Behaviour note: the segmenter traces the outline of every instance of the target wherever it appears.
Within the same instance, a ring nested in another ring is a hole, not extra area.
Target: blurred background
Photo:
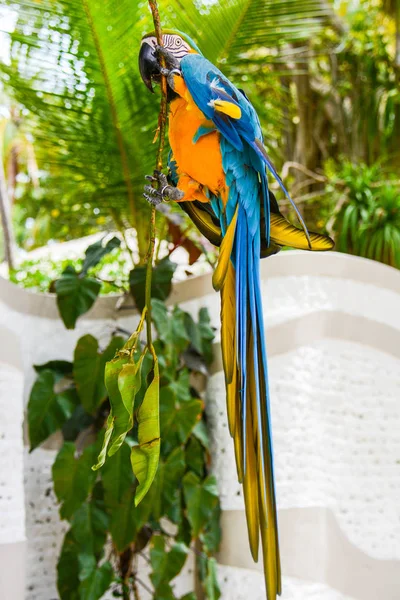
[[[219,66],[249,96],[260,116],[267,149],[311,229],[326,231],[336,239],[336,250],[364,256],[398,267],[400,263],[399,167],[400,153],[400,7],[397,0],[301,1],[242,0],[181,2],[159,2],[163,23],[185,31],[197,41],[206,57]],[[38,2],[3,2],[1,6],[1,62],[0,121],[2,235],[0,253],[10,261],[12,280],[44,290],[63,266],[51,258],[38,275],[25,252],[47,244],[79,238],[103,230],[134,228],[135,262],[142,260],[146,252],[149,209],[142,195],[144,174],[153,172],[154,148],[152,144],[159,105],[142,84],[136,63],[141,35],[153,27],[145,2],[130,1]],[[197,240],[197,235],[186,220],[179,233],[163,215],[158,216],[159,237],[176,244],[182,237]],[[197,258],[192,245],[190,263]]]

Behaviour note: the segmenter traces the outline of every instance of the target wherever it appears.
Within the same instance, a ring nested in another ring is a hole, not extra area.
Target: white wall
[[[25,555],[25,516],[23,474],[23,439],[22,434],[23,412],[22,396],[23,392],[23,375],[20,350],[18,339],[9,329],[0,325],[0,482],[0,598],[5,600],[13,598],[10,594],[10,589],[16,598],[21,598],[24,590]]]
[[[400,272],[367,260],[331,253],[321,255],[286,251],[262,263],[263,296],[269,354],[275,458],[284,579],[283,600],[400,599],[400,510],[400,403]],[[116,312],[114,298],[100,299],[87,317],[78,321],[78,328],[70,333],[63,328],[52,296],[31,294],[0,279],[0,336],[6,327],[9,339],[14,338],[16,363],[2,363],[4,352],[0,357],[0,410],[8,412],[7,421],[0,420],[0,461],[2,453],[2,434],[7,433],[7,442],[17,463],[12,475],[2,463],[3,478],[12,489],[15,528],[3,539],[9,544],[27,539],[26,600],[48,600],[56,598],[55,566],[64,528],[60,522],[51,487],[50,467],[56,450],[40,449],[24,456],[26,526],[22,485],[22,406],[22,363],[26,402],[34,376],[32,365],[54,358],[71,359],[76,340],[88,331],[105,342],[116,323],[132,331],[138,319],[128,307]],[[223,510],[223,543],[220,554],[220,578],[225,600],[266,598],[259,565],[254,565],[249,556],[241,490],[237,483],[232,448],[225,417],[225,397],[221,361],[217,355],[208,391],[208,411],[212,432],[215,471],[219,482]],[[219,299],[206,275],[175,285],[170,303],[177,301],[196,318],[199,307],[208,306],[214,327],[219,327]],[[0,512],[0,534],[7,523]],[[25,596],[13,594],[9,600],[21,600]],[[13,409],[10,413],[9,397],[13,396]]]
[[[263,300],[266,314],[273,429],[283,576],[283,599],[360,600],[397,600],[400,593],[400,272],[362,259],[337,254],[317,255],[289,253],[263,263]],[[219,363],[210,381],[208,407],[213,435],[214,467],[220,487],[225,535],[219,558],[224,598],[261,600],[265,598],[260,564],[254,565],[248,551],[242,492],[236,481],[232,444],[228,433],[224,407],[224,377]],[[246,588],[239,583],[242,576],[246,581]]]

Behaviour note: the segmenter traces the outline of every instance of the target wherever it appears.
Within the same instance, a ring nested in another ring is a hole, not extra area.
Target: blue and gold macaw
[[[314,250],[331,250],[333,241],[326,236],[308,232],[298,210],[294,207],[303,229],[294,228],[281,214],[275,197],[268,188],[267,172],[276,179],[286,196],[290,199],[264,148],[261,127],[257,114],[244,92],[237,88],[211,63],[204,57],[194,42],[186,35],[177,31],[163,30],[163,47],[158,46],[154,32],[143,37],[139,58],[141,77],[152,92],[152,81],[159,82],[161,72],[168,79],[170,160],[169,165],[174,188],[161,173],[155,172],[153,179],[158,179],[159,191],[146,185],[146,197],[156,204],[166,195],[178,201],[202,233],[220,249],[219,258],[213,277],[213,287],[221,292],[221,344],[227,396],[227,409],[230,432],[234,440],[238,477],[243,484],[250,547],[254,561],[258,560],[259,539],[261,532],[266,587],[268,600],[274,600],[281,591],[281,579],[267,367],[259,268],[260,258],[274,254],[283,246]],[[165,59],[167,68],[159,66],[161,54]]]

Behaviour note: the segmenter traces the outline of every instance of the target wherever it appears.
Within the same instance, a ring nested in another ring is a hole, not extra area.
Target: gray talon
[[[168,84],[174,91],[174,79],[173,79],[175,75],[181,76],[181,71],[178,69],[174,69],[174,68],[170,70],[167,77]]]
[[[158,185],[158,189],[150,185],[144,185],[144,196],[148,201],[150,203],[155,206],[159,205],[161,202],[171,200],[180,201],[184,196],[184,192],[173,186],[169,185],[167,177],[165,174],[155,169],[153,175],[146,175],[145,178],[149,181]]]
[[[163,197],[161,193],[150,185],[145,185],[144,188],[145,192],[143,194],[147,201],[154,206],[156,206],[162,203],[163,201]]]

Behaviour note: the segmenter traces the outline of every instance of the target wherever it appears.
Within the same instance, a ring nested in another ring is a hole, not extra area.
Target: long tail
[[[227,407],[229,427],[234,443],[238,477],[243,486],[250,547],[254,560],[258,561],[259,539],[261,535],[265,577],[268,600],[276,600],[276,596],[281,593],[281,575],[274,480],[267,366],[259,271],[260,235],[250,236],[244,211],[240,206],[238,213],[232,221],[225,236],[226,244],[221,250],[220,259],[213,281],[216,288],[221,290],[221,344],[227,391]]]

